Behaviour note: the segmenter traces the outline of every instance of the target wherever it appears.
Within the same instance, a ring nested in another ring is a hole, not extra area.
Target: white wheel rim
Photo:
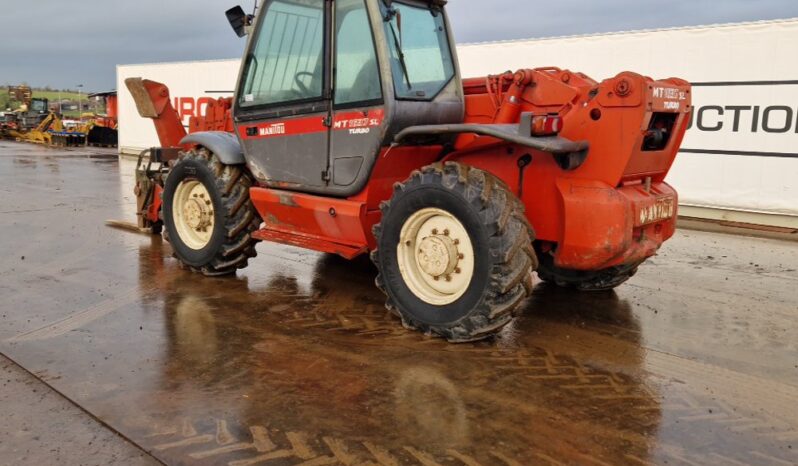
[[[397,259],[402,278],[410,290],[420,299],[430,304],[441,306],[455,302],[467,291],[474,273],[474,252],[470,236],[460,221],[447,211],[436,208],[425,208],[416,212],[405,221],[400,233],[400,242],[397,246]]]
[[[173,218],[178,236],[190,249],[201,250],[210,242],[214,228],[214,208],[210,194],[203,184],[195,180],[181,181],[176,189],[172,206]]]

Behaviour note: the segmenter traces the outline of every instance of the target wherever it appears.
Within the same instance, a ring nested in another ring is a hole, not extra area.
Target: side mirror
[[[247,35],[247,28],[250,24],[252,17],[245,12],[241,6],[236,6],[226,11],[225,14],[231,26],[239,38]]]

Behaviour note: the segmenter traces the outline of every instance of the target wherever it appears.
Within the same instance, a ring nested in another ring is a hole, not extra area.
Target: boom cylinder
[[[522,109],[522,95],[524,91],[533,81],[533,74],[531,70],[520,70],[513,75],[513,82],[506,93],[499,109],[494,119],[494,123],[501,124],[508,124],[517,123]]]

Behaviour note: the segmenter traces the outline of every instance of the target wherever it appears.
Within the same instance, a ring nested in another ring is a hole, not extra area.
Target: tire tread
[[[254,183],[250,174],[239,166],[223,164],[216,155],[202,147],[186,152],[181,152],[178,164],[190,160],[206,165],[215,176],[215,183],[223,204],[217,207],[225,210],[225,240],[214,258],[207,264],[201,267],[185,266],[189,269],[207,276],[221,276],[233,274],[238,270],[247,267],[249,258],[257,256],[255,246],[259,241],[252,237],[252,233],[260,227],[261,220],[250,200],[249,189]],[[164,227],[164,236],[169,239],[169,231]]]
[[[412,173],[407,180],[394,186],[394,197],[410,188],[421,185],[437,185],[462,195],[476,211],[491,236],[488,241],[490,249],[489,254],[493,262],[489,279],[482,298],[470,313],[453,324],[441,325],[426,324],[399,310],[382,277],[379,250],[373,251],[371,257],[380,272],[375,280],[376,286],[386,294],[386,308],[401,318],[403,325],[407,328],[420,330],[427,334],[443,337],[451,342],[467,342],[483,339],[495,334],[514,319],[523,301],[532,293],[532,273],[537,266],[537,259],[532,244],[535,232],[525,217],[523,204],[507,187],[501,180],[489,173],[455,162],[432,164]],[[390,210],[392,201],[388,200],[380,205],[384,220]],[[378,243],[382,228],[382,223],[375,225],[373,231]]]

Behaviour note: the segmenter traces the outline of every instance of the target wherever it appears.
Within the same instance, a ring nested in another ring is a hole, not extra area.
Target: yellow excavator
[[[9,88],[9,97],[13,100],[17,101],[21,103],[20,107],[15,111],[5,114],[4,119],[5,126],[16,129],[21,132],[29,131],[36,128],[48,117],[49,109],[49,100],[45,98],[34,98],[30,87],[24,85]]]
[[[13,128],[6,129],[5,134],[10,137],[18,141],[55,146],[70,147],[86,145],[86,138],[88,133],[93,125],[93,122],[83,123],[79,126],[74,128],[66,128],[63,121],[57,113],[51,112],[34,128],[29,131],[23,131]]]
[[[50,130],[57,132],[63,131],[63,123],[56,113],[51,112],[35,127],[28,131],[22,131],[19,129],[9,129],[7,134],[18,141],[20,141],[51,145],[53,136]]]
[[[60,146],[82,146],[86,144],[86,138],[94,123],[93,119],[89,118],[76,127],[67,128],[59,114],[50,111],[48,98],[34,98],[30,87],[24,85],[10,88],[9,93],[12,99],[22,103],[20,108],[3,116],[3,120],[0,124],[0,137],[8,137],[23,142]]]
[[[11,129],[7,130],[7,134],[18,141],[55,146],[62,146],[66,147],[83,146],[86,144],[86,136],[90,128],[90,124],[84,124],[79,127],[71,129],[67,129],[58,114],[51,112],[34,128],[29,131],[23,132],[16,129]]]

